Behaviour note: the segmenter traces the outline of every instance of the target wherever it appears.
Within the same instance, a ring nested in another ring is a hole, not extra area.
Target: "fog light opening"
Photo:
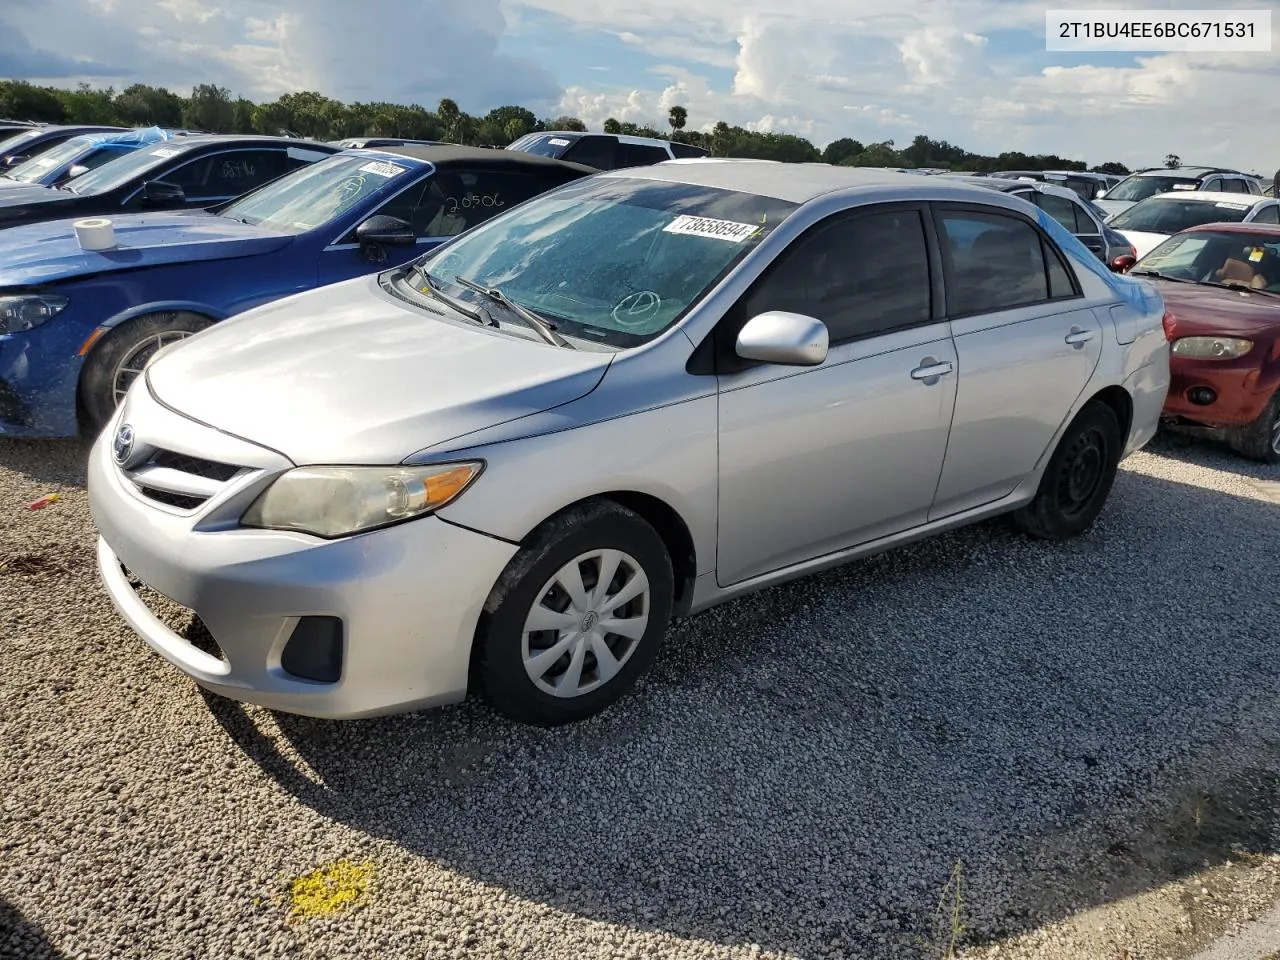
[[[343,625],[339,618],[327,616],[304,616],[299,619],[281,655],[281,667],[288,673],[301,679],[321,683],[336,683],[341,676],[343,656]]]
[[[1187,391],[1187,397],[1190,402],[1197,405],[1204,406],[1212,404],[1217,398],[1216,392],[1212,389],[1208,387],[1194,387]]]

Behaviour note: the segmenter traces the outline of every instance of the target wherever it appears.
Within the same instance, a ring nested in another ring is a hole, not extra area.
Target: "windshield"
[[[78,158],[80,154],[88,150],[94,143],[93,139],[76,137],[54,147],[7,171],[5,176],[14,180],[30,183],[40,182],[51,172]]]
[[[513,301],[541,315],[564,334],[626,348],[645,343],[680,319],[722,276],[797,208],[793,203],[735,191],[627,177],[602,177],[583,179],[536,198],[477,227],[419,261],[436,284],[454,284],[460,295],[466,290],[454,280],[459,276],[489,288],[497,287]],[[419,291],[427,285],[413,274]]]
[[[1107,192],[1106,200],[1137,202],[1160,193],[1171,192],[1180,189],[1195,189],[1200,182],[1194,178],[1167,176],[1134,176],[1125,180]]]
[[[1145,255],[1133,269],[1134,273],[1152,272],[1176,279],[1184,279],[1204,283],[1241,286],[1257,290],[1280,293],[1280,236],[1274,233],[1223,231],[1196,231],[1170,237]]]
[[[1110,221],[1114,229],[1151,233],[1174,234],[1193,226],[1211,223],[1243,221],[1252,207],[1250,203],[1185,199],[1174,197],[1153,197],[1134,205]]]
[[[0,142],[0,154],[9,154],[15,149],[45,134],[47,131],[43,129],[37,128],[10,137]]]
[[[399,162],[363,155],[337,155],[302,167],[235,201],[218,211],[219,215],[282,232],[297,234],[311,230],[330,222],[370,196],[411,180],[418,166],[408,161]]]
[[[185,151],[168,143],[161,143],[156,146],[131,152],[82,175],[71,182],[68,189],[77,194],[95,194],[115,189],[126,184]]]
[[[573,142],[571,138],[550,136],[527,138],[512,144],[508,149],[543,157],[558,158]]]

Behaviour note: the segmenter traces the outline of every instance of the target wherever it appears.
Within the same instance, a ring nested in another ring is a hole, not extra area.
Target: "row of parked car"
[[[1280,228],[1227,224],[1181,231],[1127,270],[1107,261],[1114,241],[1076,192],[1045,182],[979,178],[982,182],[825,165],[673,157],[657,164],[606,170],[515,150],[482,150],[447,145],[360,146],[189,136],[156,142],[73,179],[117,183],[95,224],[53,213],[36,223],[0,220],[0,434],[58,436],[86,429],[96,438],[88,463],[98,562],[110,599],[130,625],[161,655],[209,690],[276,709],[327,717],[369,716],[458,700],[480,688],[496,706],[523,721],[554,725],[595,714],[629,689],[651,663],[671,617],[966,523],[1007,513],[1030,535],[1052,541],[1090,528],[1109,497],[1119,461],[1151,440],[1162,419],[1185,418],[1230,430],[1246,454],[1280,460],[1276,283],[1269,280]],[[272,162],[287,167],[234,198],[228,192]]]

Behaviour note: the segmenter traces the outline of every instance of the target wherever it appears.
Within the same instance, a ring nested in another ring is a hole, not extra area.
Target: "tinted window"
[[[928,321],[931,315],[930,279],[926,241],[921,215],[913,209],[839,218],[814,228],[790,246],[744,302],[746,318],[771,310],[793,312],[821,319],[828,327],[833,343]]]
[[[187,192],[190,199],[235,197],[264,184],[286,172],[286,156],[283,150],[244,150],[220,152],[209,157],[203,181]],[[202,164],[198,162],[190,166],[197,172]]]
[[[684,158],[703,157],[708,156],[708,152],[704,149],[688,144],[673,142],[670,147],[675,158]]]
[[[582,138],[563,154],[563,159],[601,169],[612,169],[616,167],[616,154],[618,143],[614,138],[601,136],[588,136]]]
[[[651,165],[672,159],[666,150],[656,146],[626,143],[618,143],[618,150],[619,158],[618,163],[619,167],[625,167]]]
[[[564,137],[528,135],[510,144],[508,149],[540,156],[555,158],[560,158],[572,144],[574,140]]]
[[[1251,179],[1245,181],[1246,191],[1253,195],[1263,195],[1263,189],[1257,180]]]
[[[1224,190],[1223,183],[1220,178],[1214,177],[1206,181],[1202,189],[1208,192],[1219,192]]]
[[[945,261],[948,265],[948,302],[951,315],[967,315],[993,312],[1044,301],[1050,298],[1051,280],[1054,297],[1073,296],[1074,292],[1065,266],[1050,247],[1047,252],[1039,233],[1025,221],[1005,215],[952,210],[943,212],[940,218]]]
[[[1273,205],[1265,208],[1259,211],[1253,222],[1276,224],[1280,223],[1280,208]]]
[[[1121,231],[1129,230],[1171,235],[1193,226],[1217,222],[1238,222],[1243,220],[1253,205],[1247,201],[1220,201],[1154,197],[1137,204],[1120,214],[1110,222],[1112,226]]]
[[[1071,233],[1089,232],[1096,232],[1091,230],[1081,230],[1077,224],[1076,215],[1076,205],[1069,200],[1065,198],[1048,194],[1038,194],[1036,200],[1039,206],[1055,220]]]
[[[416,233],[422,237],[446,237],[458,234],[542,192],[551,185],[535,174],[498,171],[479,171],[475,172],[443,171],[431,177],[413,218]]]

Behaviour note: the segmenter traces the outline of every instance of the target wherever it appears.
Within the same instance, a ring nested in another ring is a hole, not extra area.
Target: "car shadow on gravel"
[[[0,896],[0,960],[66,960],[66,955],[55,948],[39,925],[29,920],[15,906]]]
[[[1102,518],[1090,535],[1057,546],[1027,540],[999,520],[746,597],[675,625],[654,670],[636,693],[583,724],[556,730],[521,728],[474,701],[422,714],[342,723],[269,713],[206,695],[212,713],[263,771],[316,811],[475,879],[589,919],[734,945],[755,944],[804,956],[936,957],[947,933],[938,901],[960,863],[968,943],[992,942],[1242,855],[1272,853],[1279,760],[1236,770],[1212,762],[1194,783],[1189,769],[1225,744],[1246,762],[1250,739],[1280,738],[1280,730],[1244,731],[1240,718],[1248,703],[1273,703],[1280,669],[1275,653],[1274,543],[1280,542],[1280,507],[1126,469]]]
[[[1162,428],[1147,448],[1150,452],[1191,465],[1221,470],[1254,480],[1271,481],[1280,481],[1280,465],[1270,465],[1247,458],[1237,453],[1224,441],[1202,437],[1184,429]]]
[[[42,483],[62,485],[72,487],[85,487],[87,462],[92,442],[83,439],[24,440],[0,438],[0,465]]]

